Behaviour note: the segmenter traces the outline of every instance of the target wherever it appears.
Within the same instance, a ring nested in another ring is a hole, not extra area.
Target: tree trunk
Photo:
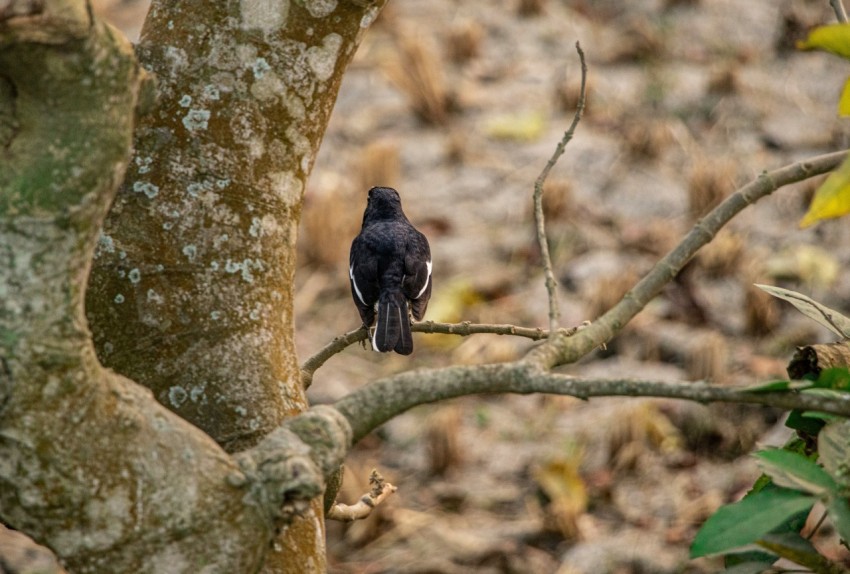
[[[141,74],[128,44],[109,28],[92,20],[86,4],[71,0],[19,1],[0,5],[0,307],[0,519],[54,549],[70,572],[253,572],[324,571],[323,525],[319,498],[269,546],[280,519],[257,501],[262,495],[246,459],[227,455],[250,448],[287,418],[307,408],[293,342],[292,295],[296,233],[304,188],[348,61],[383,2],[154,2],[138,50],[139,59],[158,76],[159,101],[131,135]],[[102,234],[101,225],[127,165],[131,141],[136,151]],[[308,472],[314,485],[315,468],[282,464],[293,478]],[[95,355],[83,310],[83,297],[100,360],[120,374],[103,368]],[[86,294],[86,281],[93,255],[92,289]],[[311,487],[297,488],[297,496],[316,496]],[[285,432],[277,448],[295,435]],[[286,487],[273,492],[286,500]]]
[[[141,117],[134,143],[135,153],[104,228],[97,251],[86,305],[99,357],[108,366],[151,389],[159,402],[205,431],[230,453],[250,448],[285,419],[307,408],[295,351],[292,303],[296,237],[305,184],[324,133],[343,74],[368,23],[378,14],[378,6],[330,2],[189,1],[179,3],[155,0],[144,26],[138,52],[142,64],[157,75],[160,99],[154,112]],[[324,536],[321,505],[317,500],[309,513],[286,529],[271,552],[268,572],[324,571]],[[306,560],[293,562],[295,554]]]

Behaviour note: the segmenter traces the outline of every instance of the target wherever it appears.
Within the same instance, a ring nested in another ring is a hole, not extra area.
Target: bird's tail
[[[400,354],[405,355],[412,353],[413,349],[411,330],[406,298],[401,291],[385,292],[381,293],[379,300],[377,312],[377,321],[372,342],[375,351],[386,352],[393,350]]]

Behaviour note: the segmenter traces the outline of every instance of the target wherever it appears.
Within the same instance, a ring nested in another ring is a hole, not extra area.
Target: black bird
[[[432,286],[431,272],[432,266],[429,243],[424,235],[413,227],[403,212],[398,191],[387,187],[373,187],[369,192],[361,230],[351,244],[349,273],[352,294],[365,328],[370,329],[375,324],[374,332],[370,335],[375,351],[386,352],[393,350],[405,356],[413,351],[409,313],[417,320],[423,319],[430,297]]]

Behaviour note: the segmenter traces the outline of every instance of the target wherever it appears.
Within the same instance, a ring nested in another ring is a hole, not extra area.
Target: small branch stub
[[[397,487],[385,481],[381,474],[373,468],[369,480],[371,487],[370,492],[362,496],[358,502],[352,505],[348,505],[339,503],[331,507],[326,516],[329,519],[345,522],[350,522],[367,518],[372,512],[377,505],[381,504],[384,500],[397,491]]]

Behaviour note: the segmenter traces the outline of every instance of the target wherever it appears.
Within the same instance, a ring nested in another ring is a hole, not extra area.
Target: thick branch
[[[584,111],[587,68],[584,55],[579,43],[576,41],[576,48],[580,58],[581,66],[581,81],[580,94],[575,114],[572,123],[558,144],[552,155],[535,182],[533,198],[537,237],[541,253],[549,302],[549,323],[550,333],[554,333],[558,326],[560,315],[557,297],[557,282],[553,270],[545,228],[545,221],[542,203],[543,187],[549,173],[564,152],[566,146],[572,138]]]
[[[761,393],[739,388],[709,384],[704,382],[665,382],[618,379],[609,380],[585,379],[541,371],[520,363],[507,363],[456,367],[408,372],[374,382],[337,401],[334,405],[348,420],[351,425],[355,442],[385,422],[415,406],[471,394],[506,393],[522,394],[543,393],[572,396],[583,399],[594,397],[617,396],[674,398],[706,403],[724,402],[758,404],[786,409],[800,409],[821,411],[850,417],[850,396],[845,400],[804,393],[781,392]]]
[[[681,242],[654,266],[652,270],[627,293],[620,302],[589,326],[573,337],[558,335],[533,351],[527,359],[544,368],[573,362],[584,356],[593,349],[608,342],[670,282],[693,256],[705,245],[740,211],[783,186],[802,181],[830,171],[839,165],[847,155],[847,150],[819,156],[764,173],[755,180],[740,188],[703,218],[699,220]]]

